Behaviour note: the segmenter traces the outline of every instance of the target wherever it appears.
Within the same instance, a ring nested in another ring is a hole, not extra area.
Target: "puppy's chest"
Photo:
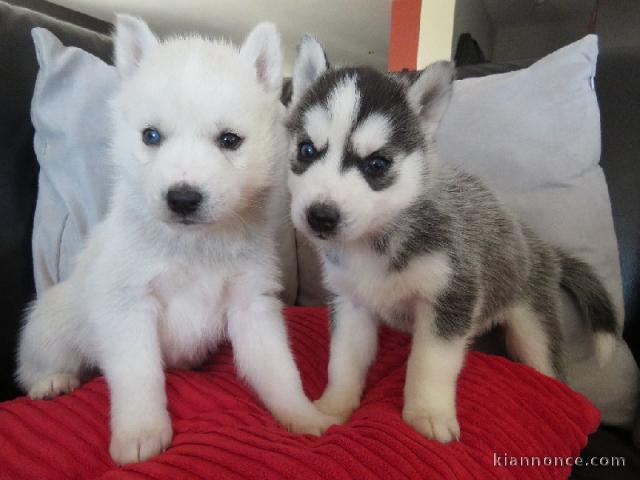
[[[158,320],[158,330],[163,356],[167,366],[178,367],[191,367],[203,362],[207,354],[219,341],[224,334],[225,328],[226,293],[230,287],[232,273],[223,268],[216,270],[190,265],[174,264],[152,281],[152,291],[158,301],[161,310]]]
[[[332,250],[325,252],[324,258],[327,286],[336,294],[346,296],[356,303],[365,306],[387,323],[397,327],[402,327],[411,321],[413,309],[416,301],[435,302],[438,295],[448,283],[451,273],[448,258],[445,254],[438,253],[426,255],[413,261],[404,268],[397,270],[390,267],[389,258],[371,251],[362,250],[340,251]]]

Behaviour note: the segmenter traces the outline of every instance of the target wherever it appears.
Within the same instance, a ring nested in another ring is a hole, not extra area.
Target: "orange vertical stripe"
[[[417,59],[419,39],[420,23],[421,0],[393,0],[392,4],[391,19],[390,38],[388,54],[388,71],[399,71],[403,69],[415,70],[417,65]]]

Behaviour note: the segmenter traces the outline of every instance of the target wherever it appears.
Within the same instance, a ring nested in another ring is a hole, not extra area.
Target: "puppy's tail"
[[[620,333],[613,304],[601,281],[590,266],[586,263],[572,256],[560,251],[561,266],[562,270],[561,285],[572,293],[576,299],[580,309],[592,328],[594,335],[594,342],[597,361],[601,366],[608,362],[614,350],[617,337]]]

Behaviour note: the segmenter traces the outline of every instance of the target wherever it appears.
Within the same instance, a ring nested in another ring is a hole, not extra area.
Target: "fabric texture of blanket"
[[[320,438],[290,434],[274,420],[247,385],[236,374],[229,345],[222,347],[201,371],[168,371],[167,389],[174,430],[172,446],[163,454],[144,463],[118,468],[108,455],[108,389],[103,377],[91,381],[72,393],[53,400],[32,401],[25,397],[0,404],[0,479],[124,478],[175,479],[233,478],[360,479],[374,478],[537,479],[567,478],[571,469],[565,459],[576,457],[599,422],[599,412],[583,396],[529,368],[500,357],[470,352],[458,383],[458,411],[462,432],[460,442],[443,445],[422,437],[401,420],[402,394],[410,336],[383,329],[378,357],[369,374],[361,406],[345,425],[333,426]],[[316,399],[325,387],[328,356],[327,310],[314,308],[291,308],[286,310],[291,341],[308,396]],[[515,462],[542,466],[507,466]]]

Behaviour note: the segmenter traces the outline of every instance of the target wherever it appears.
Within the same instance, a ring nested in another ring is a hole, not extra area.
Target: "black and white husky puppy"
[[[455,408],[456,383],[470,339],[496,324],[504,325],[509,351],[518,359],[545,374],[562,379],[559,314],[561,286],[572,291],[595,332],[597,351],[605,360],[612,349],[617,331],[614,308],[602,285],[588,265],[540,241],[531,230],[519,222],[477,178],[440,163],[434,145],[434,134],[451,97],[454,67],[443,61],[430,65],[410,86],[369,68],[329,69],[322,47],[311,37],[303,38],[294,69],[293,96],[288,126],[292,140],[289,183],[292,196],[292,219],[297,228],[312,240],[321,255],[326,286],[332,294],[332,331],[328,387],[316,403],[321,411],[345,420],[359,404],[367,370],[376,354],[378,322],[408,331],[413,334],[404,392],[403,419],[424,435],[445,443],[461,436]]]

